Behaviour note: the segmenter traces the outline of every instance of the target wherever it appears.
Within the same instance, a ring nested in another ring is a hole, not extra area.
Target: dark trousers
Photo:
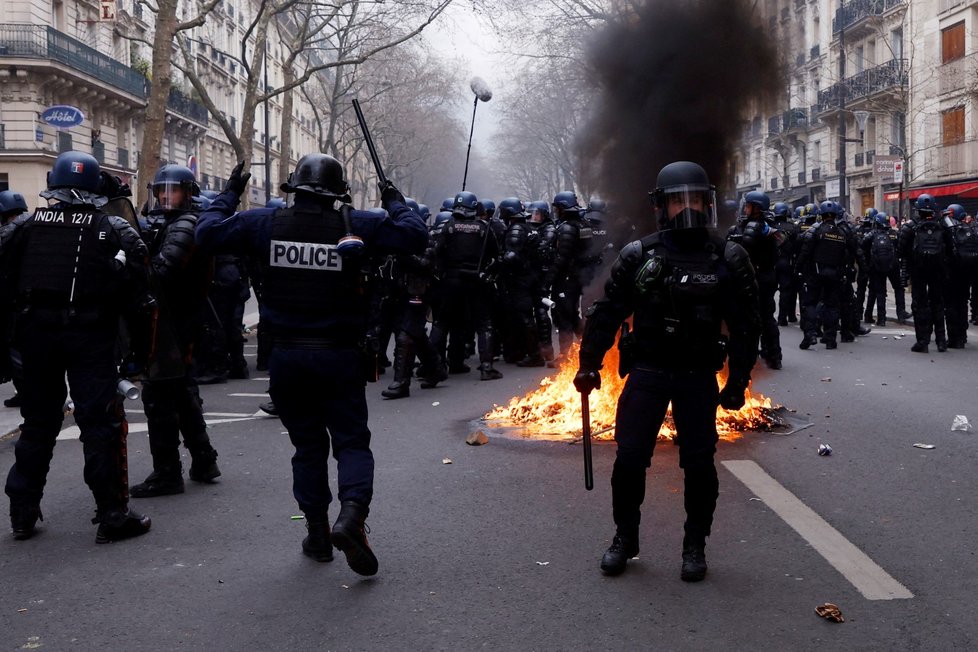
[[[428,307],[420,298],[412,297],[404,292],[391,299],[397,301],[399,308],[394,320],[395,326],[394,381],[409,383],[415,355],[420,361],[425,374],[435,374],[443,363],[435,348],[430,341],[426,328]]]
[[[462,353],[461,349],[468,338],[466,334],[475,331],[478,337],[478,350],[480,363],[487,364],[492,363],[494,332],[491,318],[492,296],[492,286],[474,276],[447,276],[443,279],[440,291],[441,305],[430,335],[431,341],[438,355],[454,364],[460,364],[464,357],[458,358]],[[446,351],[449,334],[451,334],[452,346]]]
[[[332,499],[328,478],[328,460],[331,444],[338,471],[338,496],[340,501],[353,500],[365,506],[370,504],[373,492],[374,460],[371,450],[364,377],[361,368],[359,353],[354,349],[293,348],[276,342],[270,357],[270,394],[295,449],[292,460],[294,496],[300,509],[309,516],[325,513]]]
[[[188,373],[184,377],[164,379],[145,380],[142,389],[142,398],[147,421],[150,446],[154,470],[161,473],[179,474],[181,470],[179,447],[181,434],[185,446],[194,459],[213,455],[214,451],[208,436],[202,410],[202,402],[196,380]]]
[[[911,308],[913,315],[916,338],[918,342],[929,343],[933,332],[937,343],[946,342],[944,293],[947,275],[942,268],[924,269],[920,267],[911,267],[910,273],[911,283]]]
[[[23,422],[19,438],[15,445],[15,462],[8,475],[5,490],[13,504],[40,504],[57,437],[64,418],[63,408],[67,393],[65,378],[66,372],[74,405],[74,418],[79,430],[84,453],[84,479],[94,496],[99,512],[124,510],[128,502],[128,484],[126,458],[127,425],[121,397],[117,393],[118,373],[114,356],[116,340],[115,324],[53,326],[35,321],[29,315],[19,319],[15,347],[22,363],[22,379],[19,384]]]
[[[761,332],[760,343],[762,357],[768,360],[782,360],[782,354],[780,343],[780,334],[776,316],[776,308],[775,295],[778,289],[777,275],[773,270],[757,273],[761,322]]]
[[[579,338],[583,332],[582,321],[579,308],[582,292],[582,287],[578,278],[574,274],[555,280],[552,290],[552,299],[554,303],[552,310],[553,323],[558,331],[558,340],[561,356],[567,355],[576,334]]]
[[[959,266],[954,270],[946,287],[946,312],[947,334],[950,343],[965,344],[967,340],[967,331],[969,323],[968,315],[970,291],[976,276],[976,269]]]
[[[837,334],[840,327],[840,303],[844,284],[842,280],[812,275],[806,279],[806,287],[802,299],[802,327],[806,336],[816,337],[820,326],[825,341],[836,341]]]
[[[871,271],[870,276],[868,293],[868,297],[865,309],[865,316],[871,317],[875,302],[876,310],[877,322],[885,321],[886,317],[886,305],[888,272]]]
[[[795,317],[795,310],[798,300],[798,291],[796,278],[790,265],[789,264],[779,265],[777,270],[778,288],[778,316],[779,320],[786,320],[790,317]]]
[[[714,459],[718,437],[716,429],[716,413],[718,402],[718,388],[715,373],[709,370],[675,371],[647,368],[639,364],[630,373],[618,401],[615,437],[618,447],[611,481],[614,520],[621,535],[637,538],[640,519],[640,508],[644,500],[646,470],[650,467],[659,429],[665,417],[668,405],[672,401],[673,417],[678,434],[680,466],[684,471],[685,532],[689,537],[702,538],[710,534],[718,493],[718,480]]]

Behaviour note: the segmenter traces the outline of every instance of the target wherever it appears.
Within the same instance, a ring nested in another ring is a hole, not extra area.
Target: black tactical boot
[[[211,448],[210,450],[197,453],[192,453],[192,462],[189,471],[189,477],[192,481],[204,483],[212,483],[214,479],[221,476],[221,472],[216,464],[216,460],[218,456],[217,451]]]
[[[44,521],[40,510],[39,505],[32,504],[10,503],[10,517],[12,533],[15,540],[25,540],[31,538],[35,533],[35,527],[38,520]]]
[[[112,510],[99,513],[91,522],[99,524],[96,536],[96,543],[101,544],[113,542],[135,537],[147,533],[151,527],[151,518],[141,515],[131,510]]]
[[[946,352],[948,348],[948,344],[945,339],[941,339],[936,341],[937,351],[940,352]]]
[[[925,341],[918,340],[910,349],[914,352],[918,352],[929,353],[929,342]]]
[[[864,325],[859,325],[855,331],[855,335],[859,336],[863,336],[867,335],[872,332],[872,328]]]
[[[278,416],[278,410],[275,406],[273,401],[269,401],[264,403],[259,404],[259,409],[267,414],[274,416]]]
[[[468,373],[471,371],[471,367],[470,367],[463,362],[459,362],[455,363],[450,363],[448,370],[449,374],[459,374]]]
[[[342,501],[341,506],[341,511],[332,529],[331,538],[333,545],[345,554],[348,564],[353,571],[361,575],[368,576],[376,575],[378,568],[378,561],[368,543],[365,533],[366,527],[364,522],[369,510],[366,506],[354,501]]]
[[[448,371],[444,364],[439,360],[433,369],[426,368],[422,370],[419,370],[420,386],[423,389],[428,389],[436,387],[438,383],[447,379],[449,375]]]
[[[834,340],[825,340],[825,346],[827,350],[830,350],[837,349],[837,341],[833,339]]]
[[[179,494],[184,493],[185,489],[181,466],[176,466],[153,471],[143,482],[130,488],[130,496],[134,498],[143,498]]]
[[[600,566],[602,572],[606,575],[611,576],[618,576],[626,570],[627,560],[639,555],[639,546],[637,538],[622,536],[616,532],[611,545],[603,555]]]
[[[527,367],[531,368],[538,367],[543,367],[547,364],[542,356],[538,353],[534,355],[529,354],[515,363],[519,367]]]
[[[320,516],[311,517],[307,515],[306,524],[308,533],[302,542],[302,550],[305,555],[319,562],[329,562],[333,560],[333,547],[330,541],[329,523],[327,513]]]
[[[18,393],[15,393],[13,396],[7,399],[3,402],[4,406],[10,408],[19,408],[22,404],[22,400]]]
[[[393,399],[408,397],[410,393],[408,381],[400,381],[396,380],[390,384],[387,389],[383,390],[381,394],[384,398]]]
[[[803,339],[799,345],[799,349],[806,350],[815,344],[816,344],[817,340],[815,336],[806,334]]]
[[[788,326],[788,322],[787,317],[781,316],[778,319],[778,324],[780,327],[784,327]]]
[[[705,541],[701,540],[694,540],[689,537],[684,537],[683,544],[682,558],[681,579],[686,582],[697,582],[702,581],[705,577],[708,569],[705,557]]]
[[[480,380],[484,381],[491,380],[500,379],[504,376],[502,373],[494,368],[491,362],[480,364]]]

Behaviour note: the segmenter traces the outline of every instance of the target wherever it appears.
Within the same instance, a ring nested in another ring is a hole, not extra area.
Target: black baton
[[[582,439],[584,455],[584,474],[585,488],[589,491],[593,489],[593,466],[591,440],[591,429],[589,409],[589,397],[588,393],[581,392],[582,410]]]
[[[384,172],[373,141],[371,137],[358,99],[353,99],[352,102],[360,128],[362,132],[371,158],[381,185],[388,185],[388,180]]]

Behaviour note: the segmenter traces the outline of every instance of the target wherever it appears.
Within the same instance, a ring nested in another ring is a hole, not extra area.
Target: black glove
[[[244,193],[247,188],[247,184],[251,177],[251,172],[242,172],[245,164],[242,160],[232,170],[225,186],[225,191],[231,191],[240,197]]]
[[[738,410],[744,406],[746,386],[740,383],[728,381],[719,394],[719,406],[727,410]]]
[[[573,381],[575,387],[581,394],[588,394],[592,391],[600,388],[601,382],[600,373],[596,370],[590,370],[580,369],[577,373]]]
[[[393,183],[388,180],[386,183],[378,183],[382,202],[385,206],[395,201],[402,203],[404,203],[405,199],[403,195],[396,187]]]

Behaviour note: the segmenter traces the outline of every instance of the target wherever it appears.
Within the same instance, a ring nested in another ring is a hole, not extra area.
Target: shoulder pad
[[[646,249],[642,240],[637,240],[629,243],[622,248],[619,254],[619,258],[624,262],[629,263],[639,260]]]
[[[736,268],[742,267],[750,261],[749,255],[745,249],[738,243],[731,241],[726,241],[724,249],[724,260],[731,265]]]

